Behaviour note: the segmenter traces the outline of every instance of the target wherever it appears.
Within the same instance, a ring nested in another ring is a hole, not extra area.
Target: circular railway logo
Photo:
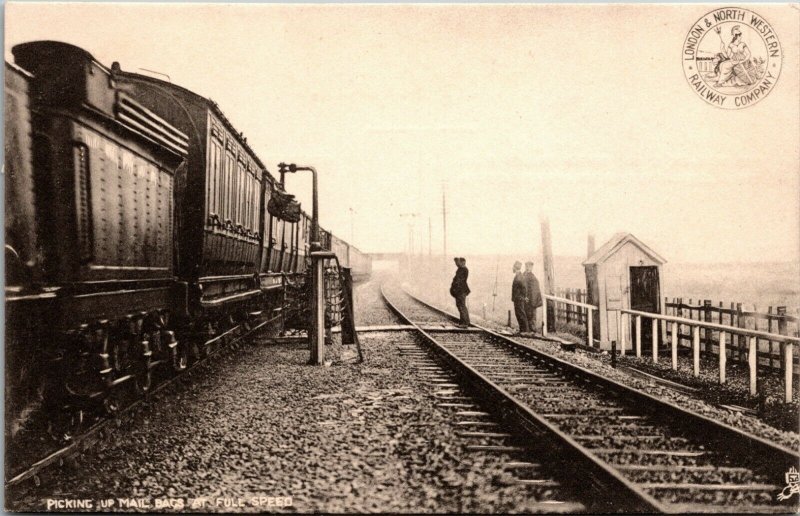
[[[697,21],[688,32],[683,47],[683,68],[686,79],[698,96],[711,105],[726,109],[739,109],[753,105],[768,95],[774,88],[780,73],[783,55],[779,40],[771,26],[764,18],[750,10],[739,8],[726,7],[713,10]]]

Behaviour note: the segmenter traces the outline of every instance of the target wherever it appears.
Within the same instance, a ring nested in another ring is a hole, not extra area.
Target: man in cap
[[[536,311],[538,307],[542,306],[542,298],[538,280],[532,270],[534,263],[528,260],[525,264],[525,271],[523,276],[526,292],[525,312],[527,317],[529,331],[532,332],[536,330]]]
[[[527,294],[524,278],[521,272],[522,265],[520,261],[515,261],[512,270],[515,275],[512,284],[512,301],[514,305],[515,314],[519,327],[519,333],[529,333],[528,320],[525,305]]]
[[[456,257],[454,261],[457,267],[457,269],[451,284],[450,293],[455,299],[456,304],[460,317],[459,326],[465,328],[470,325],[470,319],[468,310],[466,304],[466,297],[471,293],[467,283],[469,272],[466,266],[466,260],[462,257]]]

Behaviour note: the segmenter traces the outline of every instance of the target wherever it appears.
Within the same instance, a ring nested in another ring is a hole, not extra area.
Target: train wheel
[[[190,345],[190,351],[189,355],[192,363],[196,362],[204,358],[205,344],[199,344],[196,342],[192,342]]]
[[[119,401],[116,395],[112,392],[105,397],[103,401],[103,408],[107,414],[107,415],[112,416],[116,415],[119,411],[120,407]]]
[[[171,348],[171,359],[172,367],[175,372],[182,372],[187,368],[188,364],[188,353],[185,347],[182,343],[177,343],[177,345]]]
[[[138,395],[143,395],[147,393],[150,389],[152,385],[152,374],[148,363],[147,365],[148,367],[135,376],[134,383],[135,390]]]
[[[137,395],[145,395],[150,389],[152,384],[151,363],[151,349],[147,340],[143,340],[138,343],[139,351],[138,349],[139,357],[137,368],[137,372],[134,381],[134,385]]]
[[[110,364],[116,374],[120,374],[131,366],[131,347],[130,342],[126,339],[115,339],[110,346],[109,358]]]
[[[47,431],[51,438],[58,442],[68,442],[81,433],[86,417],[84,410],[66,409],[56,410],[56,413],[47,420]]]

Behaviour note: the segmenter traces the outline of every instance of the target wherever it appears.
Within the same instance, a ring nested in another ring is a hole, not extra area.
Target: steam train
[[[310,246],[311,218],[298,208],[295,216],[267,208],[271,200],[291,198],[214,102],[175,84],[122,70],[116,62],[108,69],[84,50],[66,43],[39,41],[13,47],[14,64],[6,63],[5,86],[6,169],[5,248],[6,282],[6,435],[12,438],[38,417],[61,439],[68,439],[87,415],[118,410],[120,390],[141,395],[152,387],[155,375],[176,374],[239,331],[261,325],[280,330],[287,284],[302,282]],[[371,273],[370,257],[321,228],[321,247],[335,252],[341,265],[351,268],[354,278]]]

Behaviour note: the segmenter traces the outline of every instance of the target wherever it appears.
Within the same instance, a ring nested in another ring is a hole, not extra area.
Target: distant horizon
[[[752,261],[748,260],[736,261],[699,261],[693,260],[685,261],[675,260],[671,261],[667,259],[665,265],[673,265],[677,264],[686,265],[697,264],[702,265],[725,264],[733,265],[744,264],[752,265],[765,264],[794,264],[800,266],[800,259],[794,257],[793,259],[781,260]],[[527,253],[502,253],[498,254],[476,253],[463,253],[463,256],[468,259],[471,258],[516,257],[519,259],[532,257]],[[365,252],[369,255],[406,255],[405,251],[376,251],[374,252]],[[554,254],[554,259],[586,260],[586,257],[576,256],[578,255]],[[429,256],[436,258],[442,258],[442,253],[433,253]],[[427,252],[423,253],[417,253],[412,256],[419,256],[427,257],[430,255]],[[449,253],[447,258],[451,259],[459,255],[456,253]],[[538,258],[541,262],[541,254],[533,255],[534,261]]]

